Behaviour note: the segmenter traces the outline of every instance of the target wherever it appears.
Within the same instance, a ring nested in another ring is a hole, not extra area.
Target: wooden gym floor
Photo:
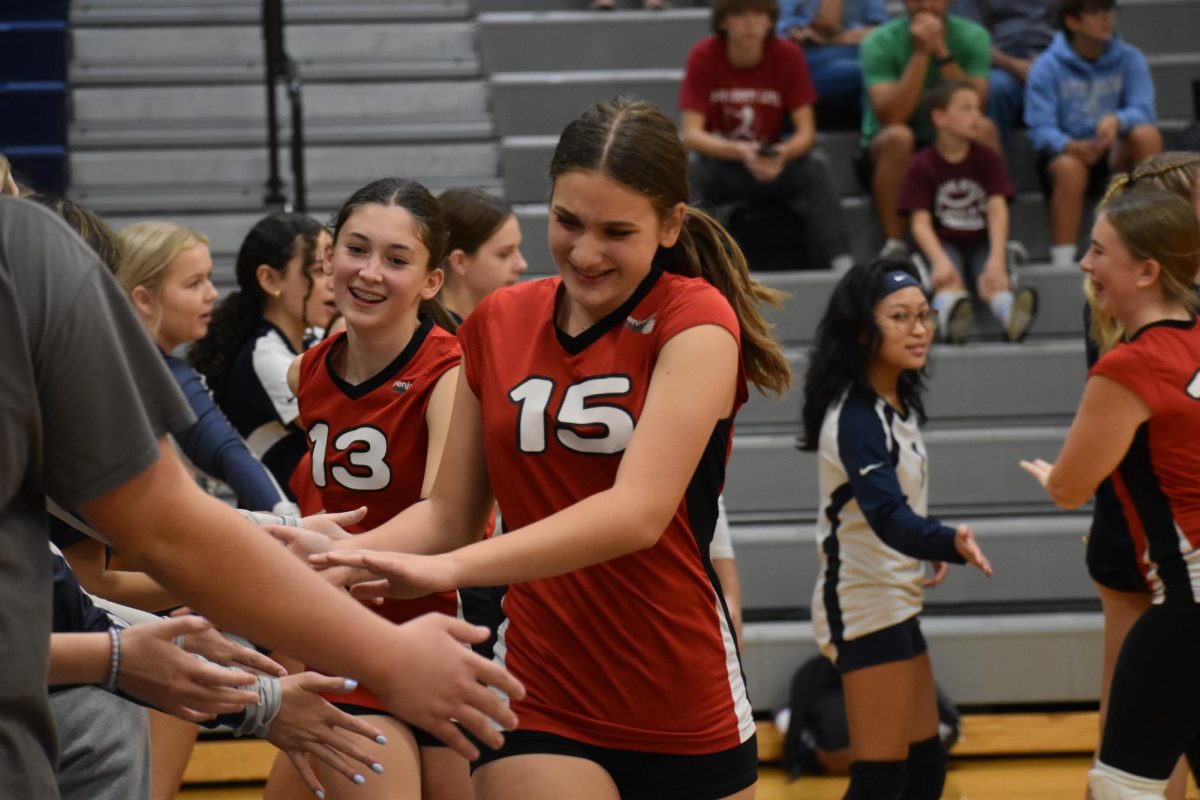
[[[963,717],[962,738],[954,749],[943,799],[955,800],[1082,800],[1090,761],[1089,751],[1094,747],[1098,721],[1094,712],[974,714]],[[180,800],[259,800],[262,792],[262,782],[275,753],[268,743],[253,741],[201,741],[189,766]],[[784,770],[769,765],[779,759],[782,738],[770,723],[759,724],[759,754],[766,764],[761,771],[756,800],[842,800],[847,778],[807,777],[790,783]],[[1200,800],[1200,792],[1191,787],[1188,800]]]

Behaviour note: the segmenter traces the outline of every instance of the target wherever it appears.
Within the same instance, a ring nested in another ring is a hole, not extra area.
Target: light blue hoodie
[[[1055,36],[1050,46],[1034,63],[1029,75],[1025,93],[1025,119],[1033,145],[1038,151],[1053,154],[1061,153],[1070,140],[1092,138],[1100,118],[1115,112],[1120,122],[1120,133],[1126,135],[1135,125],[1156,123],[1155,93],[1146,59],[1140,51],[1114,35],[1103,54],[1094,62],[1085,61],[1071,46],[1061,30]]]

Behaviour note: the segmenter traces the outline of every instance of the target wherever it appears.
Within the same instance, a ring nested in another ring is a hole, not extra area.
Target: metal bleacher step
[[[257,25],[261,19],[262,5],[259,0],[206,0],[202,3],[195,0],[73,0],[72,19],[77,25],[94,26],[192,25],[243,23]],[[435,18],[464,18],[471,12],[467,0],[356,0],[353,4],[338,0],[286,0],[284,4],[285,17],[292,22],[372,22],[381,20]]]
[[[711,32],[709,25],[710,11],[706,8],[681,8],[650,14],[637,10],[603,12],[551,11],[547,12],[521,11],[480,14],[478,18],[481,56],[484,69],[490,73],[559,70],[605,70],[618,65],[631,68],[679,68],[685,63],[689,48]],[[615,60],[614,52],[623,56]]]
[[[1102,614],[1097,611],[1002,615],[922,616],[921,627],[929,646],[936,681],[957,704],[970,705],[1094,702],[1098,698],[1103,631]],[[809,622],[757,622],[744,625],[743,665],[754,710],[764,713],[786,706],[792,674],[804,661],[818,653]],[[972,577],[977,581],[988,580],[980,574]]]
[[[969,524],[996,571],[993,577],[985,580],[975,569],[953,568],[943,583],[926,594],[926,602],[945,608],[959,604],[1004,606],[1036,605],[1080,606],[1095,602],[1096,592],[1085,567],[1082,536],[1089,529],[1089,515],[1063,512],[1058,514],[989,518],[955,517],[946,524]],[[734,525],[731,529],[740,574],[752,579],[743,579],[741,599],[744,613],[750,619],[808,616],[820,564],[812,524],[788,523],[768,525]]]
[[[78,28],[74,33],[74,50],[69,76],[73,85],[128,85],[245,82],[261,84],[264,75],[262,33],[258,25],[219,25],[185,28]],[[287,46],[306,81],[361,79],[455,77],[478,76],[479,65],[474,43],[474,24],[468,21],[432,22],[402,22],[371,24],[288,25]]]
[[[83,87],[74,89],[70,141],[74,149],[166,147],[261,146],[266,136],[266,98],[263,86],[249,83],[187,86]],[[487,87],[482,80],[456,81],[372,82],[312,83],[304,88],[304,118],[306,143],[311,146],[338,143],[389,143],[493,138]],[[280,119],[280,132],[285,136],[291,122]],[[277,90],[279,108],[286,108],[281,89]]]
[[[1050,513],[1056,509],[1038,482],[1019,467],[1019,460],[1041,458],[1053,462],[1066,435],[1067,425],[1050,425],[927,430],[924,435],[929,467],[929,513],[944,518],[973,514]],[[723,493],[732,522],[762,522],[814,520],[818,512],[818,464],[816,454],[797,450],[793,434],[739,434],[734,440]]]
[[[260,209],[267,175],[266,148],[168,150],[86,151],[71,154],[75,199],[100,213],[125,212],[220,211]],[[306,159],[310,204],[317,208],[333,208],[358,187],[382,175],[402,175],[419,180],[435,192],[453,186],[495,186],[496,145],[487,141],[462,143],[357,146],[352,148],[330,146],[306,148]],[[287,164],[287,150],[281,154],[282,163]]]
[[[782,308],[768,310],[767,318],[776,325],[774,333],[777,339],[787,343],[812,342],[817,325],[828,303],[839,276],[827,271],[758,272],[754,277],[766,284],[789,294]],[[1039,315],[1031,330],[1031,337],[1079,337],[1083,334],[1082,315],[1082,273],[1074,267],[1055,267],[1048,264],[1035,263],[1015,268],[1014,272],[1019,285],[1034,287],[1039,293]]]
[[[941,345],[932,348],[925,404],[932,429],[940,425],[994,424],[1001,420],[1008,425],[1052,420],[1067,421],[1076,410],[1086,375],[1083,337],[1071,340],[1031,340],[1018,345],[1003,343],[973,343],[965,347]],[[792,388],[778,400],[755,391],[736,419],[738,433],[774,431],[796,434],[799,430],[807,352],[793,349],[787,352],[794,376]],[[1038,386],[1038,392],[1017,391],[1024,386]]]

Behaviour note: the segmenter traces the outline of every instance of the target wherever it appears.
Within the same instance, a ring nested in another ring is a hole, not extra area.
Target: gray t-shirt
[[[92,251],[62,221],[46,209],[24,200],[0,197],[0,797],[57,798],[54,775],[57,747],[48,705],[46,680],[51,613],[51,565],[47,539],[46,494],[74,509],[123,485],[153,464],[157,457],[157,436],[192,423],[191,412],[155,348],[136,319],[119,286]]]

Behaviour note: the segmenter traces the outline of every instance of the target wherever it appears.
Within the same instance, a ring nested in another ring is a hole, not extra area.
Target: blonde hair
[[[175,258],[185,251],[198,245],[209,245],[209,240],[205,235],[193,229],[175,223],[155,221],[135,223],[123,229],[118,235],[121,251],[115,275],[127,294],[132,294],[134,288],[141,286],[155,291],[161,283],[167,268]]]
[[[11,163],[6,156],[0,153],[0,195],[9,194],[8,189],[10,184],[18,189],[17,196],[21,195],[20,188],[16,183],[12,173]]]
[[[1169,151],[1147,158],[1131,171],[1114,175],[1097,209],[1097,215],[1103,213],[1107,204],[1129,192],[1155,190],[1174,194],[1191,204],[1200,188],[1200,153],[1181,151]],[[1124,339],[1125,331],[1122,324],[1097,309],[1090,281],[1085,281],[1084,292],[1092,312],[1092,319],[1088,334],[1103,353]]]
[[[1152,259],[1160,265],[1159,279],[1165,299],[1185,307],[1189,313],[1196,313],[1195,277],[1200,261],[1200,223],[1192,205],[1175,194],[1157,188],[1124,193],[1108,202],[1101,213],[1133,258],[1140,260]],[[1093,295],[1088,292],[1094,320],[1097,315]],[[1111,348],[1117,341],[1110,341],[1106,347]],[[1102,347],[1106,343],[1098,340]]]

